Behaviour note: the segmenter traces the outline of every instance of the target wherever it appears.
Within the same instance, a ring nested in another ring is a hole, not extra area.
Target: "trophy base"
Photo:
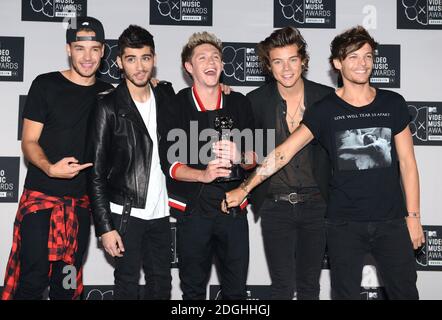
[[[220,183],[230,182],[235,181],[244,180],[238,177],[220,177],[215,180],[215,182]]]
[[[244,170],[238,165],[234,165],[230,168],[231,170],[231,172],[229,176],[225,177],[220,177],[215,180],[215,182],[222,183],[226,182],[239,181],[243,181],[245,178]]]

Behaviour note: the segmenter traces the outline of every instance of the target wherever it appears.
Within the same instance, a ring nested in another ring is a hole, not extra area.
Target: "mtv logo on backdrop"
[[[386,298],[386,292],[384,287],[368,288],[361,287],[361,300],[385,300]]]
[[[442,4],[441,0],[397,0],[397,29],[442,29]]]
[[[270,286],[268,285],[248,285],[246,290],[247,294],[246,300],[269,300],[270,298]],[[219,285],[210,285],[209,288],[209,300],[222,300],[222,295],[221,286]]]
[[[442,145],[442,102],[411,102],[407,102],[409,111],[411,116],[410,129],[413,136],[414,145]]]
[[[80,16],[87,16],[87,0],[22,0],[22,21],[39,21],[60,22],[65,21],[66,18],[74,18]]]
[[[0,36],[0,81],[23,81],[24,59],[24,37],[12,37]]]
[[[256,43],[244,43],[224,42],[222,51],[223,55],[223,61],[224,65],[223,78],[223,83],[233,86],[259,86],[265,82],[266,77],[261,67],[257,53],[256,47]]]
[[[20,157],[0,157],[0,202],[7,203],[14,203],[18,201],[19,175],[19,171]]]
[[[112,284],[107,286],[84,286],[83,297],[84,300],[113,300],[113,295],[114,293]]]
[[[122,75],[119,68],[117,63],[118,49],[118,40],[111,40],[107,39],[105,42],[105,52],[101,62],[100,68],[97,72],[97,77],[106,82],[118,84],[122,79]]]
[[[425,237],[425,243],[419,248],[415,252],[416,262],[417,266],[417,270],[428,271],[442,271],[442,237],[438,236],[442,234],[442,226],[423,226]]]
[[[213,0],[150,0],[150,25],[189,25],[212,26],[213,16]]]
[[[293,26],[299,28],[335,28],[336,22],[336,0],[274,0],[274,27],[279,28],[287,26]]]
[[[373,70],[370,78],[370,82],[372,86],[379,88],[400,88],[400,45],[379,45],[375,51]]]

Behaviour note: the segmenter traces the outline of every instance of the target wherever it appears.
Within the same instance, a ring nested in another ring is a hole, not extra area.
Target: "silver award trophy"
[[[224,116],[216,116],[214,122],[214,127],[218,134],[218,140],[230,140],[231,136],[230,137],[230,132],[233,127],[234,122],[230,117]],[[231,164],[233,165],[229,168],[231,171],[230,175],[226,177],[220,177],[216,179],[216,182],[227,182],[241,180],[241,181],[245,179],[244,171],[240,165],[236,164]]]

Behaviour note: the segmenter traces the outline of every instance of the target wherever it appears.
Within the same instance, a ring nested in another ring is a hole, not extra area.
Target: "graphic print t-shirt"
[[[307,110],[303,122],[328,152],[333,168],[333,176],[330,183],[330,198],[327,216],[331,218],[358,221],[377,221],[397,218],[405,216],[406,212],[404,200],[400,184],[400,176],[399,165],[394,140],[394,136],[404,130],[408,125],[410,118],[405,100],[401,95],[390,91],[377,89],[375,98],[369,105],[358,107],[350,105],[333,93],[328,96]]]

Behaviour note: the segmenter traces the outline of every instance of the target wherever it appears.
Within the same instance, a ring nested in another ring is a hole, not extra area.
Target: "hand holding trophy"
[[[227,159],[231,162],[232,166],[229,168],[231,171],[230,175],[226,177],[220,177],[216,179],[216,182],[227,182],[240,180],[244,180],[245,177],[243,168],[239,164],[241,157],[239,152],[234,142],[231,141],[231,130],[234,124],[233,120],[229,117],[225,116],[216,116],[214,123],[214,127],[218,134],[218,142],[214,146],[214,151],[218,159],[219,158]]]

